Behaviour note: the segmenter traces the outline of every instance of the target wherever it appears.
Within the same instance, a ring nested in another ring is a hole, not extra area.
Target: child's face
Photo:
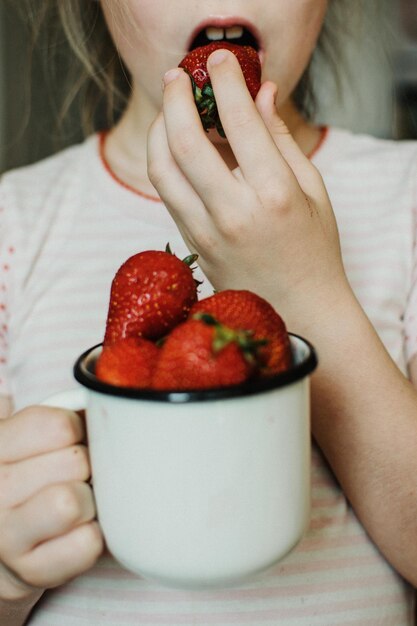
[[[222,37],[230,38],[243,36],[242,41],[254,44],[259,47],[263,66],[262,79],[276,81],[279,89],[279,104],[283,104],[293,91],[308,63],[321,29],[329,0],[235,0],[126,0],[102,0],[102,6],[115,43],[132,76],[134,91],[154,109],[158,110],[161,103],[161,79],[167,70],[176,66],[192,46],[204,44],[208,39]]]

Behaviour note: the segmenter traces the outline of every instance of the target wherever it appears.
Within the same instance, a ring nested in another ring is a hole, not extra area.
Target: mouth
[[[250,46],[255,49],[258,53],[261,51],[261,45],[260,38],[252,25],[231,19],[213,19],[199,26],[194,32],[188,47],[188,52],[198,47],[208,45],[213,42],[219,42],[223,41],[237,45]]]

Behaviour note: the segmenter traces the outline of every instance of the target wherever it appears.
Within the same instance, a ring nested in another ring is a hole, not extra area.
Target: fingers
[[[78,444],[63,449],[32,457],[13,463],[0,465],[0,509],[15,507],[52,482],[57,483],[65,481],[87,481],[91,473],[87,447]]]
[[[31,592],[31,587],[43,588],[56,586],[91,567],[103,549],[103,542],[99,528],[95,520],[96,511],[91,487],[85,482],[91,476],[87,447],[80,443],[85,438],[84,421],[75,413],[42,406],[29,408],[0,423],[0,584],[11,594]]]
[[[193,187],[179,168],[174,159],[169,148],[165,124],[163,115],[161,113],[153,123],[148,136],[148,176],[174,219],[179,230],[191,251],[197,251],[198,246],[197,242],[203,232],[206,236],[210,232],[211,228],[207,211],[200,196],[196,193]]]
[[[46,541],[65,534],[71,531],[78,526],[94,519],[96,512],[91,488],[87,483],[73,481],[48,486],[36,494],[26,502],[4,514],[1,543],[2,555],[6,561],[13,561],[17,555],[21,555],[31,550],[38,545]]]
[[[0,463],[10,463],[36,455],[73,445],[84,440],[85,436],[85,430],[84,421],[74,412],[42,406],[26,408],[13,416],[0,421]]]
[[[276,146],[292,171],[305,192],[309,195],[314,195],[314,189],[316,189],[319,175],[316,169],[308,158],[299,147],[285,123],[279,115],[276,106],[275,102],[277,94],[277,86],[272,81],[267,81],[262,86],[257,96],[255,103],[257,108],[266,127],[270,133]]]
[[[22,555],[12,564],[6,564],[12,573],[17,577],[18,581],[22,581],[31,587],[46,589],[60,586],[91,568],[97,560],[103,551],[104,543],[98,523],[94,521],[76,527],[65,535],[59,536],[36,547],[31,551]]]
[[[198,207],[201,201],[190,184],[185,175],[176,163],[172,155],[168,142],[164,118],[161,112],[154,121],[148,134],[147,158],[148,172],[149,179],[158,191],[162,199],[168,206],[187,203],[193,204]]]
[[[23,583],[35,588],[50,588],[60,585],[91,567],[103,551],[103,539],[98,524],[94,519],[96,512],[91,488],[86,483],[73,482],[51,485],[34,495],[30,500],[15,508],[2,512],[1,517],[0,550],[1,560],[14,577],[18,587]]]
[[[203,128],[194,101],[190,79],[183,70],[172,70],[167,75],[174,74],[175,78],[166,84],[164,91],[163,112],[169,149],[173,158],[197,193],[207,199],[207,205],[211,204],[213,193],[217,198],[219,187],[227,194],[231,195],[235,193],[238,186],[237,182],[214,146],[208,139],[206,133]],[[217,185],[212,185],[215,180]]]

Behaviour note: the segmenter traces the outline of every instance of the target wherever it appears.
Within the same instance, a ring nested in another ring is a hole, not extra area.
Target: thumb
[[[315,169],[308,158],[302,151],[294,139],[285,123],[278,113],[275,103],[277,92],[277,85],[271,81],[267,81],[263,83],[255,101],[256,107],[272,137],[276,146],[289,166],[292,170],[302,188],[308,193],[308,188],[313,181],[309,181],[312,177],[316,178],[315,174]]]

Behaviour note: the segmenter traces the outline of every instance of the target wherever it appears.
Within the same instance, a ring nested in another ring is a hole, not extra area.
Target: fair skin
[[[144,191],[160,194],[190,249],[198,253],[200,265],[216,289],[249,288],[266,297],[280,312],[292,330],[308,337],[317,348],[321,363],[313,378],[313,433],[367,531],[389,561],[406,578],[417,586],[417,460],[414,449],[417,438],[417,393],[392,362],[352,292],[344,271],[333,211],[321,178],[306,156],[314,146],[320,133],[298,115],[289,98],[314,48],[327,6],[327,0],[264,0],[260,3],[182,0],[181,13],[173,3],[150,0],[127,0],[128,20],[111,0],[101,2],[115,40],[132,77],[133,96],[124,117],[108,138],[106,155],[117,175]],[[11,401],[3,397],[0,407],[6,419],[0,423],[0,591],[0,617],[8,616],[10,626],[22,624],[44,589],[60,585],[92,566],[104,546],[96,523],[91,488],[85,483],[90,473],[82,419],[72,412],[34,407],[12,415]],[[228,142],[220,141],[203,131],[196,114],[188,77],[181,71],[170,71],[184,55],[192,29],[207,18],[217,15],[243,17],[257,27],[262,37],[264,83],[254,104],[250,98],[234,55],[214,53],[209,68]],[[417,387],[417,359],[410,365],[410,378]],[[163,94],[160,84],[165,74]]]

